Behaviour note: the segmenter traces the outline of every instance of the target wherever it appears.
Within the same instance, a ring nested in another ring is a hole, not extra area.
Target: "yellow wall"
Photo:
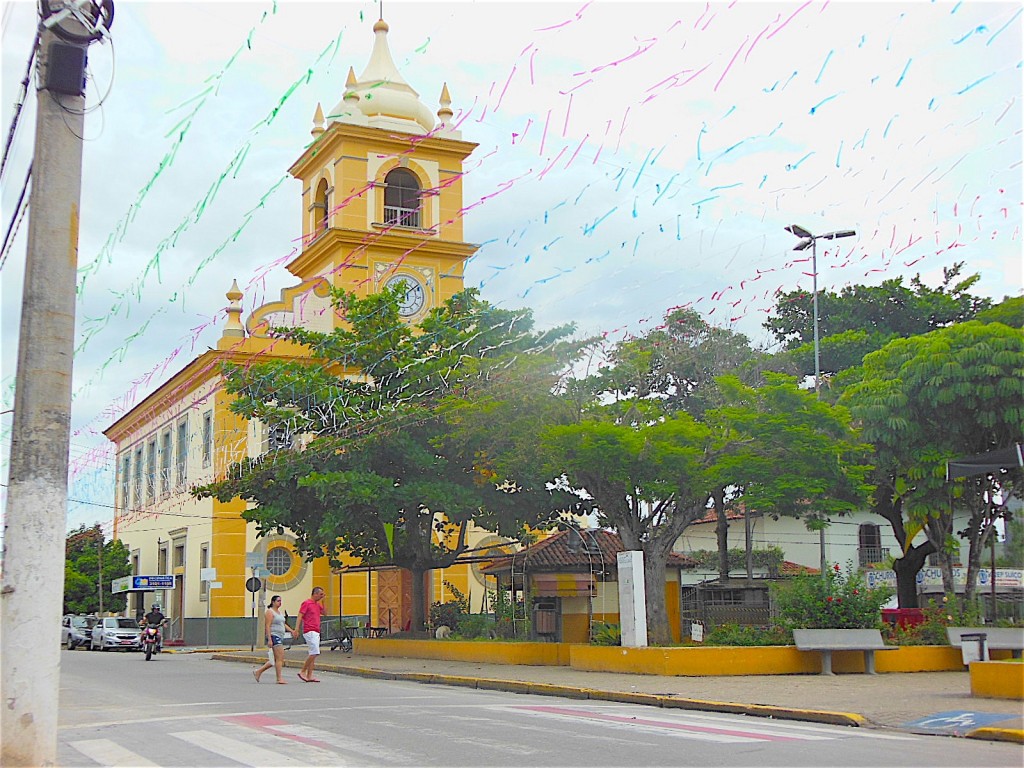
[[[970,664],[970,674],[971,692],[973,696],[996,698],[1015,699],[1019,700],[1024,699],[1024,663],[1018,661],[975,661]]]

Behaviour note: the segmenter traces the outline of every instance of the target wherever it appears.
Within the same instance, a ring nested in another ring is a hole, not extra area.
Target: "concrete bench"
[[[962,647],[964,635],[986,634],[984,645],[989,650],[1010,650],[1014,658],[1021,658],[1024,647],[1024,628],[990,627],[946,627],[948,640],[951,646]],[[974,638],[968,638],[968,642],[974,642]]]
[[[874,651],[895,650],[885,644],[878,629],[798,629],[793,631],[795,646],[802,651],[818,651],[821,655],[822,675],[832,675],[832,651],[859,651],[864,653],[866,674],[875,674]]]

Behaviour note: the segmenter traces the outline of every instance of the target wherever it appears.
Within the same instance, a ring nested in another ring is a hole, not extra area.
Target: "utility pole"
[[[86,53],[89,44],[107,34],[113,17],[113,0],[40,0],[40,37],[37,52],[37,111],[25,277],[22,302],[0,600],[0,685],[3,689],[0,764],[7,766],[47,766],[56,764],[60,650],[59,617],[62,611],[77,265]]]
[[[103,552],[102,533],[97,541],[98,553],[98,579],[99,601],[99,616],[103,616]]]

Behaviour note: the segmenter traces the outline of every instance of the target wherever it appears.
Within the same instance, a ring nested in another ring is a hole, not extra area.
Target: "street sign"
[[[209,583],[209,589],[218,589],[222,588],[222,582],[216,581],[214,581]]]
[[[261,580],[255,577],[250,577],[246,582],[245,586],[248,591],[252,593],[256,593],[261,589],[262,585]]]
[[[252,569],[265,565],[265,555],[259,551],[246,552],[246,563],[245,568]]]
[[[265,579],[271,575],[269,569],[264,566],[259,566],[253,569],[254,575],[259,578]]]
[[[116,594],[131,591],[148,591],[173,589],[175,576],[169,575],[143,575],[123,577],[112,581],[112,592]]]
[[[209,567],[207,568],[200,568],[200,581],[214,581],[217,577],[216,572],[216,568]]]

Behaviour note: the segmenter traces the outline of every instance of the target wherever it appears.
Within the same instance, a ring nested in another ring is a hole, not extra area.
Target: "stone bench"
[[[964,635],[986,634],[985,644],[988,650],[1010,650],[1014,658],[1020,658],[1024,649],[1024,628],[990,627],[946,627],[947,637],[951,646],[962,647]],[[975,638],[968,638],[968,642],[973,642]]]
[[[798,651],[815,651],[821,654],[822,675],[832,675],[832,651],[859,651],[864,653],[866,674],[875,674],[874,651],[897,650],[885,645],[879,630],[875,629],[798,629],[793,631],[794,641]]]

